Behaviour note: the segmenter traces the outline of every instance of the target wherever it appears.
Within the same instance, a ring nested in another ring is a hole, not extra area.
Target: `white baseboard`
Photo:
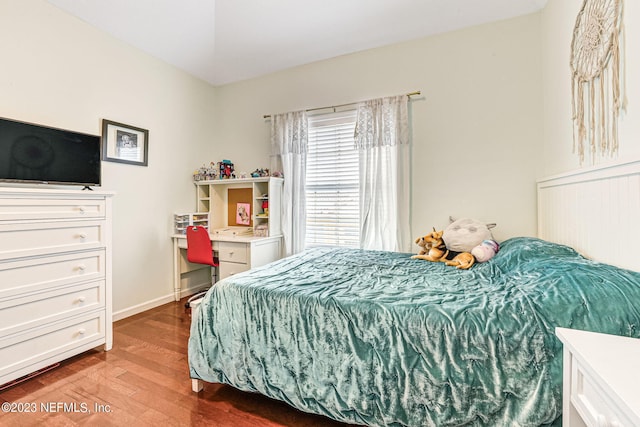
[[[174,301],[174,294],[173,293],[136,305],[135,305],[113,313],[113,322],[135,315],[154,308]],[[182,298],[206,289],[211,285],[206,284],[199,286],[193,287],[186,289],[181,289],[180,296]]]
[[[120,320],[165,304],[174,301],[174,295],[172,292],[171,294],[133,306],[127,308],[113,313],[113,322]]]

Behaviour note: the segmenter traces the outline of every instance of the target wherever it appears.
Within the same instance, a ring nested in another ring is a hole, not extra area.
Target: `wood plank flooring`
[[[191,314],[182,301],[168,304],[114,323],[114,346],[110,352],[95,349],[65,361],[57,368],[0,392],[0,403],[13,403],[13,409],[22,409],[21,413],[0,411],[0,425],[5,426],[158,426],[227,426],[242,427],[315,426],[332,427],[347,426],[323,417],[300,412],[286,404],[257,394],[241,392],[229,386],[205,383],[203,392],[192,393],[188,370],[187,347]],[[23,412],[35,408],[33,412]]]

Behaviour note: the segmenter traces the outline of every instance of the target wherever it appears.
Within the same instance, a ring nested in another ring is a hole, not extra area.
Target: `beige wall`
[[[423,95],[412,99],[411,110],[413,124],[412,227],[414,236],[445,225],[449,215],[474,217],[499,224],[494,233],[501,240],[516,235],[535,235],[535,180],[543,160],[541,147],[543,106],[540,37],[541,13],[327,60],[215,89],[94,29],[41,0],[0,0],[0,50],[3,56],[0,78],[0,116],[96,134],[100,134],[100,121],[104,118],[150,129],[149,167],[141,167],[103,162],[103,188],[117,192],[114,209],[114,310],[120,317],[169,300],[172,296],[171,217],[175,211],[191,211],[195,206],[190,174],[198,165],[227,158],[234,161],[239,172],[269,166],[269,122],[261,118],[265,114],[337,104],[421,90]]]
[[[581,166],[578,155],[573,153],[573,144],[571,110],[571,85],[569,59],[574,26],[583,1],[579,0],[549,0],[541,16],[542,27],[543,73],[542,86],[544,93],[544,129],[542,145],[544,156],[540,171],[542,177],[567,171],[601,165],[626,162],[639,159],[640,153],[640,85],[636,76],[640,75],[640,58],[636,53],[640,47],[640,1],[624,1],[624,21],[626,45],[623,56],[627,59],[623,63],[622,69],[626,71],[626,93],[628,101],[627,112],[622,114],[619,125],[620,146],[618,155],[613,157],[604,156],[587,157]]]
[[[166,301],[172,297],[171,218],[174,211],[191,211],[196,203],[190,173],[200,160],[206,143],[212,140],[214,129],[212,124],[214,89],[201,81],[144,54],[92,28],[41,0],[0,0],[0,116],[99,135],[102,118],[149,129],[149,167],[141,167],[103,161],[103,189],[117,191],[114,203],[114,312],[126,315],[128,309]]]
[[[269,122],[261,118],[266,114],[339,104],[421,90],[422,96],[412,98],[411,107],[413,128],[412,231],[415,236],[447,225],[449,215],[474,217],[499,224],[494,233],[499,240],[518,235],[535,235],[535,188],[536,170],[541,159],[542,117],[540,13],[327,60],[218,88],[216,94],[216,156],[232,159],[240,169],[248,170],[261,162],[268,167]]]

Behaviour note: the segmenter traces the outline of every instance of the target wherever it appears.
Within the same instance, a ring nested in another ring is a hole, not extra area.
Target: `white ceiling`
[[[268,0],[47,0],[51,3],[125,42],[215,85],[225,84],[328,58],[530,13],[542,9],[548,0]]]

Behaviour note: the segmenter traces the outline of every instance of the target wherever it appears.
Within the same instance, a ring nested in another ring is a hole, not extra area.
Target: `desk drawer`
[[[41,223],[34,223],[19,225],[0,225],[0,260],[31,256],[54,254],[56,253],[100,248],[105,246],[105,223],[101,221],[75,221],[77,222]]]
[[[104,279],[105,275],[105,250],[100,250],[45,257],[38,257],[14,261],[0,262],[0,300],[18,296],[24,293],[48,290],[55,287]]]
[[[57,321],[65,318],[101,308],[105,306],[105,281],[96,281],[73,286],[58,288],[44,292],[38,292],[17,297],[0,300],[0,336],[14,333],[39,326],[43,324]]]
[[[236,263],[242,263],[246,264],[248,261],[248,245],[244,243],[228,242],[219,242],[218,247],[218,252],[219,260],[222,262],[226,261]]]
[[[42,197],[34,198],[2,198],[0,205],[0,221],[13,221],[44,220],[105,218],[105,208],[106,204],[104,199],[58,199]]]
[[[227,262],[221,261],[219,268],[219,279],[221,280],[225,278],[247,270],[249,269],[249,265],[244,263],[239,263]]]
[[[43,360],[87,345],[97,346],[105,341],[105,319],[104,312],[89,314],[46,325],[20,334],[14,334],[0,339],[0,378],[7,376],[13,372],[37,363]]]

